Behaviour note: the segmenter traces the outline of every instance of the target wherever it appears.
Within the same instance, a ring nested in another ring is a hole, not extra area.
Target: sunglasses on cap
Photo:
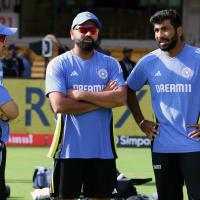
[[[91,26],[77,26],[73,29],[79,31],[80,33],[85,34],[88,32],[89,32],[93,35],[94,35],[98,34],[99,30],[97,27]]]
[[[0,41],[1,43],[5,43],[7,38],[7,36],[5,35],[0,35]]]

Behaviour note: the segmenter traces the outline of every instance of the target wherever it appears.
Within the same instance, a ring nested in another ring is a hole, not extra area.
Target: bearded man
[[[73,20],[70,32],[74,45],[73,49],[51,60],[47,67],[46,80],[46,94],[49,99],[53,110],[57,115],[57,124],[53,142],[50,150],[49,155],[54,157],[54,170],[51,187],[52,196],[60,200],[79,198],[82,193],[87,198],[104,199],[111,198],[117,187],[116,168],[115,160],[117,156],[115,150],[113,131],[112,108],[126,104],[126,88],[121,68],[116,59],[96,51],[98,43],[99,32],[101,31],[101,23],[97,17],[92,13],[86,11],[78,14]]]
[[[183,36],[183,29],[181,19],[176,10],[162,10],[155,13],[150,19],[153,27],[155,38],[159,48],[142,58],[137,64],[127,80],[128,88],[128,104],[135,119],[141,129],[152,141],[152,163],[154,171],[159,200],[183,200],[183,188],[184,182],[187,188],[188,196],[188,200],[196,200],[200,199],[199,185],[200,175],[200,143],[199,139],[200,131],[200,126],[198,123],[200,112],[200,95],[199,91],[200,85],[200,49],[185,43]],[[148,84],[150,87],[153,109],[156,117],[156,121],[149,119],[145,119],[141,111],[135,92],[143,87],[144,84]]]

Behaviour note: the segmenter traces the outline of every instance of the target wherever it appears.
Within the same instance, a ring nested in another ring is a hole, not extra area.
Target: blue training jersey
[[[127,83],[130,88],[135,91],[140,90],[145,83],[149,84],[151,92],[152,106],[159,124],[161,125],[158,127],[159,135],[154,139],[153,150],[155,152],[166,153],[193,152],[200,151],[200,142],[195,138],[189,138],[188,134],[194,129],[192,128],[187,128],[187,125],[198,123],[200,108],[200,92],[199,94],[200,86],[200,49],[191,46],[187,44],[185,44],[181,52],[176,57],[168,57],[164,52],[159,49],[157,49],[141,59],[133,70],[128,79]]]
[[[113,135],[112,110],[107,108],[100,108],[96,110],[79,115],[71,114],[72,115],[62,114],[62,123],[60,127],[61,136],[59,137],[59,141],[55,157],[60,158],[101,158],[108,159],[116,157]],[[54,91],[63,93],[66,96],[69,89],[75,89],[84,91],[101,92],[110,80],[116,80],[118,85],[121,86],[125,84],[124,81],[121,68],[118,62],[113,58],[96,51],[90,59],[84,60],[73,53],[73,51],[69,51],[51,60],[47,67],[46,80],[46,95]]]
[[[8,122],[1,120],[0,121],[0,141],[7,142],[9,138],[9,132],[10,134],[9,126]],[[11,96],[10,95],[4,86],[0,85],[0,107],[6,103],[12,100]]]

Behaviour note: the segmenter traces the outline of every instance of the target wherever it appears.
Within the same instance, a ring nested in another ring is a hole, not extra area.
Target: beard
[[[167,38],[169,39],[164,38],[160,38],[164,41],[167,41],[168,43],[169,44],[160,45],[159,41],[158,43],[158,47],[163,51],[169,51],[175,48],[176,45],[178,41],[178,35],[176,31],[174,35],[171,39]]]
[[[93,50],[97,48],[98,48],[98,39],[96,40],[92,39],[94,38],[89,37],[85,37],[80,39],[75,39],[75,42],[81,50],[88,52]],[[88,43],[89,42],[85,42],[86,39],[91,39],[92,42]]]

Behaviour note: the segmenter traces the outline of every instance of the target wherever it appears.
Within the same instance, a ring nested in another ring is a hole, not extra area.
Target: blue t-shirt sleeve
[[[64,94],[66,94],[67,91],[66,86],[66,80],[67,74],[63,72],[62,60],[60,56],[58,56],[50,61],[47,67],[46,74],[45,89],[46,87],[46,95],[48,96],[49,93],[54,92],[60,92]],[[66,77],[63,76],[66,75]]]
[[[0,106],[12,100],[12,98],[7,90],[4,86],[0,85]]]
[[[0,127],[1,131],[0,136],[0,140],[4,142],[8,141],[10,130],[9,131],[9,126],[8,122],[6,122],[2,120],[0,120]],[[12,100],[12,98],[7,90],[4,86],[0,85],[0,106],[1,106],[8,102]]]
[[[147,81],[147,76],[145,72],[145,69],[146,63],[142,58],[136,65],[133,69],[127,80],[127,83],[128,87],[135,91],[140,90],[144,85]]]
[[[109,60],[111,69],[110,75],[109,79],[111,80],[115,80],[119,86],[125,85],[125,82],[123,76],[122,70],[120,65],[118,61],[115,59],[111,57],[110,57],[111,59]]]

